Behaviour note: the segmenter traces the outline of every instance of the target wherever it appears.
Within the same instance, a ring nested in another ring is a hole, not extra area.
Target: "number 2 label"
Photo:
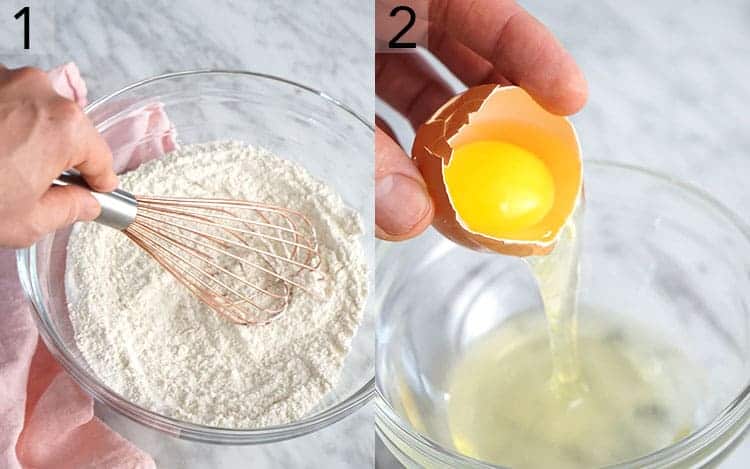
[[[416,11],[410,7],[401,5],[396,7],[391,10],[390,15],[391,17],[395,17],[399,12],[404,11],[409,15],[409,19],[407,23],[388,43],[389,48],[416,48],[417,46],[415,42],[406,42],[402,43],[397,41],[409,31],[415,23],[416,19]]]

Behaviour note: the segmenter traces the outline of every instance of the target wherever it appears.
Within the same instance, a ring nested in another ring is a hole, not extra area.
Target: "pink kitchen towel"
[[[94,416],[92,400],[60,366],[39,338],[29,305],[23,294],[17,277],[13,250],[0,250],[0,468],[17,469],[74,469],[114,468],[143,469],[156,467],[153,459],[116,433]],[[102,133],[112,146],[118,148],[114,164],[118,171],[130,169],[147,160],[175,148],[174,132],[161,104],[155,103],[138,108],[124,117],[125,126]],[[56,92],[84,106],[87,102],[87,88],[75,64],[69,63],[48,72]],[[112,145],[113,142],[131,142],[145,138],[151,139],[141,146]]]

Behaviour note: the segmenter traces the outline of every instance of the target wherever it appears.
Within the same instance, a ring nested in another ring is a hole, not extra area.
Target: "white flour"
[[[314,300],[301,292],[294,295],[284,316],[269,325],[248,327],[231,324],[204,306],[120,232],[93,223],[79,224],[70,241],[66,282],[76,343],[95,374],[114,390],[139,405],[174,418],[207,425],[236,428],[254,428],[286,423],[303,417],[334,385],[361,317],[367,291],[366,263],[359,239],[363,231],[361,219],[328,186],[316,180],[301,166],[234,141],[187,146],[121,177],[121,187],[136,194],[231,198],[261,201],[294,208],[308,215],[317,230],[329,294],[323,299]]]

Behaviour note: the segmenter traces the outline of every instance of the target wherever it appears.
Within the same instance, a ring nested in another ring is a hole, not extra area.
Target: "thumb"
[[[89,221],[95,219],[99,215],[101,208],[97,200],[84,188],[73,186],[66,186],[62,187],[53,187],[48,190],[37,203],[30,215],[31,224],[38,233],[48,233],[71,224],[77,221]]]
[[[433,206],[420,172],[397,143],[378,127],[375,133],[375,205],[376,234],[379,238],[392,241],[397,241],[411,238],[421,233],[432,222]]]

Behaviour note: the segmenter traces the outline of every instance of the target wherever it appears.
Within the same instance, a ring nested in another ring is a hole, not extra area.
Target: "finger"
[[[398,144],[382,131],[376,128],[375,139],[376,167],[375,172],[376,235],[382,239],[394,241],[407,239],[418,235],[431,223],[434,210],[424,182],[420,173]]]
[[[418,127],[455,93],[445,80],[439,77],[435,71],[424,58],[417,54],[376,54],[376,94],[401,114],[409,120],[413,127]]]
[[[74,166],[82,175],[91,188],[100,192],[110,192],[114,190],[118,187],[119,181],[113,170],[113,159],[111,151],[105,141],[92,125],[89,124],[87,131],[89,135],[85,149],[83,153],[83,161]]]
[[[429,47],[431,52],[458,78],[468,87],[484,84],[493,83],[504,85],[508,85],[512,83],[492,66],[490,62],[448,34],[443,29],[432,26],[430,30],[429,39]]]
[[[103,138],[98,132],[90,121],[73,102],[61,97],[60,107],[66,110],[60,112],[64,115],[61,119],[74,121],[73,140],[74,147],[66,164],[66,169],[72,167],[79,171],[91,188],[100,192],[110,192],[118,186],[118,180],[112,168],[113,162],[111,151]]]
[[[77,221],[87,221],[95,219],[101,211],[100,205],[88,190],[73,186],[51,187],[40,199],[32,210],[29,216],[31,230],[36,238],[53,231],[69,225]]]
[[[585,103],[588,93],[585,78],[573,59],[551,33],[540,22],[511,0],[477,0],[470,2],[458,0],[434,0],[430,7],[430,19],[432,24],[468,47],[485,59],[504,77],[523,88],[548,110],[558,114],[571,114],[578,111]]]
[[[33,67],[22,67],[15,69],[3,69],[0,75],[0,79],[5,89],[9,94],[19,96],[32,96],[36,98],[45,97],[52,97],[56,94],[47,75],[43,70]]]

